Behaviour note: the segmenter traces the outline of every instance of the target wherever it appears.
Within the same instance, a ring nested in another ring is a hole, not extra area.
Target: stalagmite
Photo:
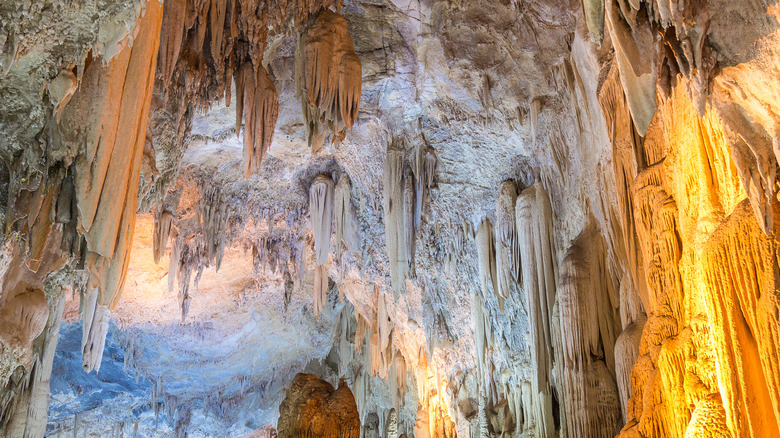
[[[301,103],[309,143],[313,153],[319,152],[327,135],[326,128],[331,132],[333,144],[337,144],[345,138],[346,130],[352,127],[357,118],[360,102],[362,82],[362,69],[360,60],[354,50],[354,46],[344,17],[325,8],[310,23],[304,31],[300,33],[296,50],[296,94]]]
[[[391,408],[388,416],[386,428],[386,438],[398,438],[398,416],[396,408]]]
[[[328,277],[326,267],[328,261],[333,223],[334,199],[334,184],[332,178],[321,173],[314,180],[309,191],[309,209],[311,217],[311,223],[315,244],[315,255],[316,261],[314,285],[314,306],[315,314],[319,315],[321,307],[325,303],[328,286]]]
[[[272,142],[279,110],[278,95],[275,87],[265,68],[261,64],[254,67],[251,62],[246,62],[237,69],[235,74],[237,91],[236,120],[237,128],[236,132],[238,136],[242,115],[245,122],[244,139],[244,157],[245,175],[248,179],[251,174],[258,172],[261,164]]]

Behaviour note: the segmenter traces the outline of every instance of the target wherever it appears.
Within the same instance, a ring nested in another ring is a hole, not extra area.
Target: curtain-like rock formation
[[[328,262],[333,225],[334,205],[334,184],[332,179],[325,175],[318,175],[310,187],[309,196],[309,204],[310,218],[315,245],[315,257],[314,288],[313,292],[315,313],[319,314],[320,310],[325,302],[328,289],[328,278],[326,266]]]
[[[618,318],[619,296],[615,289],[603,255],[604,248],[601,236],[592,229],[586,229],[565,253],[560,269],[557,297],[559,333],[560,339],[553,344],[562,350],[556,352],[559,394],[563,407],[566,435],[573,437],[614,437],[622,424],[620,412],[620,399],[615,379],[615,345],[620,325]]]
[[[554,354],[553,349],[552,318],[558,279],[558,269],[551,226],[552,222],[552,212],[547,192],[540,186],[532,186],[522,191],[516,201],[516,211],[517,231],[520,250],[521,278],[528,305],[528,315],[531,327],[532,359],[535,366],[531,383],[534,403],[531,414],[541,437],[554,435],[555,428],[553,416],[552,371]]]
[[[301,103],[309,144],[314,154],[320,150],[329,131],[332,137],[332,143],[337,144],[345,138],[346,130],[352,127],[357,119],[360,103],[362,83],[362,69],[360,60],[354,50],[354,45],[345,18],[341,15],[325,9],[312,19],[299,36],[296,52],[296,94]]]
[[[236,134],[239,135],[242,115],[245,123],[244,140],[244,156],[245,174],[247,178],[253,173],[257,172],[262,161],[265,157],[272,142],[279,110],[278,95],[275,87],[265,68],[261,64],[254,68],[251,62],[245,62],[236,70],[235,77],[237,94],[236,99]]]

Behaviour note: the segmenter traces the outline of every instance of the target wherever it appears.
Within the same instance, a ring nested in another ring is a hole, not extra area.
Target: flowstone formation
[[[780,309],[778,241],[780,133],[780,8],[774,1],[582,0],[469,1],[349,0],[86,0],[81,2],[8,0],[0,9],[0,436],[32,437],[48,435],[245,436],[453,437],[780,437]]]

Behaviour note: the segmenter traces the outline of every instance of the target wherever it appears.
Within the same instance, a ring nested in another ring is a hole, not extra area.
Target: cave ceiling
[[[454,437],[534,437],[707,438],[780,436],[780,181],[780,7],[776,1],[679,0],[4,0],[0,10],[0,436],[445,438]]]

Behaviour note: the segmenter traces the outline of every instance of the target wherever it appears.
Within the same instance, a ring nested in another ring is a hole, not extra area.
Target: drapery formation
[[[315,245],[315,267],[313,296],[314,296],[314,312],[318,315],[327,298],[328,278],[326,266],[328,262],[333,225],[334,207],[334,182],[329,176],[320,174],[316,177],[310,188],[309,197],[309,204],[310,218]]]
[[[326,9],[317,15],[299,35],[296,51],[296,94],[301,103],[309,143],[313,153],[320,151],[326,136],[330,133],[334,145],[344,140],[347,129],[351,128],[357,119],[360,104],[362,81],[362,69],[360,60],[354,50],[354,46],[345,18],[341,15]]]
[[[84,237],[86,244],[85,264],[89,275],[85,293],[87,297],[83,307],[85,337],[83,341],[84,367],[87,371],[99,368],[108,322],[108,310],[115,306],[124,284],[136,215],[138,178],[146,133],[146,126],[153,87],[162,12],[162,5],[150,1],[144,15],[137,23],[136,36],[131,47],[121,51],[105,65],[100,58],[92,60],[85,67],[80,86],[64,110],[61,121],[64,142],[86,145],[86,151],[74,160],[74,196],[78,213],[78,230]]]
[[[245,174],[247,178],[253,173],[257,172],[272,142],[279,110],[278,95],[272,81],[265,68],[261,65],[254,67],[250,62],[246,62],[237,69],[235,76],[237,94],[236,99],[236,135],[240,133],[241,119],[243,114],[245,124],[244,139],[244,156]]]

